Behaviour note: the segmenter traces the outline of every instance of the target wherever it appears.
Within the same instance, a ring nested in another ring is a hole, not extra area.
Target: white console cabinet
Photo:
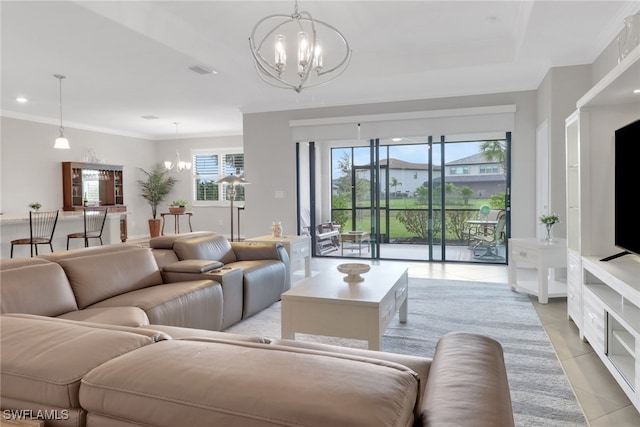
[[[608,261],[601,261],[595,257],[584,257],[582,262],[584,271],[583,308],[583,329],[584,337],[591,345],[595,352],[599,356],[636,408],[640,408],[640,257],[630,256]]]

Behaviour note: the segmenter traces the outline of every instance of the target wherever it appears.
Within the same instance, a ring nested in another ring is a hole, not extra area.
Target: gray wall
[[[566,216],[566,185],[565,166],[566,162],[565,149],[565,120],[576,108],[576,101],[591,88],[591,67],[586,65],[552,68],[546,75],[537,92],[537,127],[547,119],[549,134],[549,173],[550,203],[549,212],[555,212],[560,216],[561,222],[554,227],[554,232],[558,237],[566,235],[566,228],[563,220]]]
[[[285,234],[295,233],[296,221],[296,172],[295,145],[289,124],[290,120],[326,118],[448,109],[515,104],[517,109],[512,138],[512,236],[535,236],[535,164],[531,159],[535,159],[536,91],[529,91],[487,95],[335,107],[248,114],[244,115],[244,133],[245,159],[248,179],[253,183],[247,188],[246,217],[246,234],[251,235],[263,234],[271,221],[278,220],[283,222]],[[285,198],[276,198],[276,192],[284,191]]]

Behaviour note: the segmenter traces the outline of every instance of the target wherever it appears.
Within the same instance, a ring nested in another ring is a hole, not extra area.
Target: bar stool
[[[35,255],[38,256],[38,250],[37,245],[48,244],[50,247],[51,252],[53,252],[52,240],[57,222],[59,211],[42,212],[29,212],[29,222],[30,234],[29,238],[16,239],[11,241],[11,248],[10,257],[13,258],[13,253],[14,245],[30,245],[31,253],[32,258],[34,255],[34,247],[35,249]]]
[[[103,245],[102,235],[108,211],[108,208],[96,207],[85,207],[83,213],[84,231],[81,232],[71,233],[67,235],[67,251],[69,248],[69,243],[71,238],[80,238],[84,239],[84,247],[89,247],[89,239],[91,238],[100,240],[100,245]]]

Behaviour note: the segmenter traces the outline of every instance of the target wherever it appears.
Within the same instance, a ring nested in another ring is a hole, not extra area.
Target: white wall
[[[155,161],[155,146],[153,141],[82,130],[65,127],[65,136],[69,139],[71,150],[53,150],[53,143],[58,134],[58,126],[4,117],[1,120],[1,135],[0,210],[5,214],[27,215],[30,203],[40,201],[43,210],[62,209],[63,203],[62,188],[62,172],[61,161],[82,161],[88,150],[94,148],[98,157],[105,160],[105,163],[123,165],[124,189],[124,198],[128,211],[128,231],[130,236],[148,235],[148,227],[147,220],[150,215],[150,209],[144,200],[139,197],[137,189],[137,167],[149,168]]]

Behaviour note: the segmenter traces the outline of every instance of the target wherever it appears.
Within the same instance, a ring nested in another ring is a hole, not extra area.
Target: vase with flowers
[[[541,223],[545,225],[546,229],[546,235],[545,240],[547,241],[551,241],[552,239],[552,233],[551,235],[552,226],[557,223],[560,222],[559,218],[557,214],[553,213],[554,214],[546,215],[542,215],[539,219]]]

